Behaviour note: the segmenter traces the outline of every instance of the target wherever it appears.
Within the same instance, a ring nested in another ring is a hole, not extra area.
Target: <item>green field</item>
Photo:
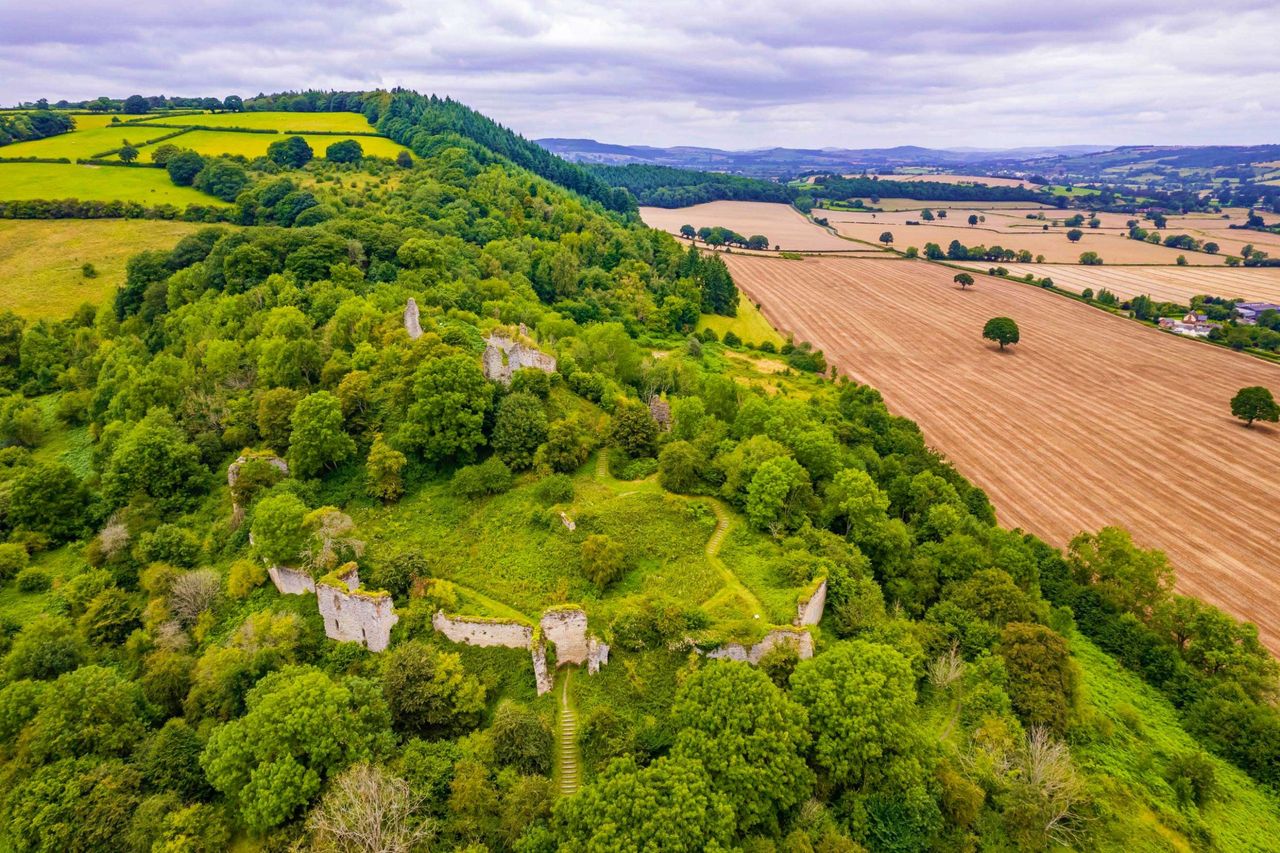
[[[65,319],[83,302],[99,303],[123,283],[126,260],[137,252],[150,249],[169,249],[182,237],[204,226],[196,223],[143,220],[0,220],[0,310],[11,310],[24,317]],[[99,274],[94,278],[83,277],[81,266],[87,262],[93,264]]]
[[[37,140],[17,143],[0,148],[0,157],[85,158],[122,147],[127,141],[136,146],[175,131],[166,128],[130,126],[101,126]],[[96,116],[86,116],[82,118],[96,119]]]
[[[180,187],[173,184],[164,170],[151,168],[130,168],[37,163],[0,163],[0,200],[61,199],[75,198],[85,201],[134,201],[149,205],[170,204],[182,208],[189,204],[219,206],[225,203],[189,187]]]
[[[184,134],[171,140],[173,144],[183,148],[189,148],[205,156],[230,155],[240,155],[250,159],[266,155],[269,144],[287,138],[280,134],[270,134],[209,131],[198,130]],[[323,158],[328,146],[345,139],[354,139],[359,142],[365,154],[393,159],[405,148],[392,140],[384,137],[350,137],[303,134],[304,138],[314,151],[317,158]],[[149,160],[149,152],[143,148],[140,159]]]
[[[744,297],[739,300],[738,315],[731,318],[718,315],[704,314],[700,317],[697,326],[698,331],[708,328],[712,329],[721,339],[727,331],[732,331],[744,342],[759,344],[768,341],[780,346],[785,340],[767,321],[756,306],[748,299]]]
[[[294,112],[243,112],[239,113],[215,113],[169,117],[159,115],[139,124],[144,125],[152,121],[165,124],[196,124],[204,126],[235,127],[284,131],[316,131],[371,132],[375,130],[361,114],[346,112],[318,113]]]

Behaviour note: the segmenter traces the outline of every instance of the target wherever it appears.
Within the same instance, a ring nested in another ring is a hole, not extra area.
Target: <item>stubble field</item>
[[[1210,269],[1172,266],[1088,267],[1076,265],[1005,264],[1012,277],[1019,277],[1031,273],[1038,277],[1049,276],[1057,287],[1077,292],[1090,287],[1096,294],[1103,286],[1123,299],[1145,294],[1157,300],[1187,304],[1192,296],[1203,295],[1280,303],[1280,268],[1216,268]],[[986,270],[990,265],[980,264],[975,266]]]
[[[789,205],[778,203],[723,201],[717,201],[675,209],[642,207],[638,210],[644,222],[651,227],[677,234],[682,225],[689,224],[695,228],[720,226],[729,228],[747,237],[761,233],[769,239],[770,246],[779,245],[782,250],[807,251],[849,251],[865,248],[836,236],[808,221]]]
[[[1178,587],[1258,624],[1265,644],[1280,652],[1280,569],[1275,558],[1274,534],[1280,527],[1280,428],[1256,426],[1249,430],[1229,415],[1229,400],[1242,385],[1264,385],[1280,391],[1280,367],[1144,327],[1027,285],[983,279],[967,292],[956,288],[949,269],[920,262],[826,258],[798,262],[730,255],[726,259],[738,283],[778,329],[820,346],[842,373],[879,388],[891,409],[918,422],[930,442],[989,493],[1002,521],[1063,545],[1079,531],[1115,524],[1128,528],[1141,545],[1166,550],[1178,572]],[[1024,342],[1003,353],[979,336],[985,319],[1001,314],[1018,320]]]

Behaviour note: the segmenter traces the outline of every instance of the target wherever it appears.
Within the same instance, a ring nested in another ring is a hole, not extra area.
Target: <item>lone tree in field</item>
[[[1231,411],[1234,416],[1245,421],[1248,427],[1256,420],[1275,422],[1280,421],[1280,408],[1267,388],[1260,386],[1251,386],[1240,389],[1231,402]]]
[[[893,243],[893,233],[886,231],[881,234],[879,238],[880,242],[881,242],[887,245]]]
[[[983,338],[998,342],[1002,351],[1007,344],[1015,344],[1019,342],[1020,338],[1019,328],[1013,319],[1006,317],[994,317],[987,321],[984,326],[982,334]]]
[[[119,150],[118,155],[121,162],[128,164],[136,161],[139,155],[138,149],[127,144]]]
[[[953,281],[961,286],[962,290],[974,284],[974,278],[969,273],[961,273],[954,276]]]
[[[1083,236],[1083,231],[1077,228],[1073,228],[1067,232],[1066,236],[1069,241],[1074,243],[1079,241]]]
[[[971,226],[976,226],[979,220],[977,214],[971,214],[968,218],[968,224]]]

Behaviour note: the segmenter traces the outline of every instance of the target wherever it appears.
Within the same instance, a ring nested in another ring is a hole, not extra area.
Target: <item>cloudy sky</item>
[[[243,96],[286,89],[404,87],[454,96],[530,137],[579,136],[620,143],[709,145],[728,148],[919,145],[989,147],[1056,144],[1199,143],[1247,144],[1280,141],[1280,15],[1275,0],[1168,0],[1153,6],[1098,0],[893,0],[684,2],[557,0],[298,0],[292,3],[234,0],[104,2],[100,0],[0,0],[0,102],[140,94]]]

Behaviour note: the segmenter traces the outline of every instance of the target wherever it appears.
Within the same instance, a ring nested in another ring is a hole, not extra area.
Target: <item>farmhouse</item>
[[[1264,302],[1245,302],[1234,305],[1234,312],[1240,323],[1248,325],[1255,325],[1263,312],[1270,310],[1280,312],[1280,305]]]
[[[1213,329],[1217,328],[1219,324],[1209,322],[1205,314],[1188,313],[1181,320],[1163,317],[1158,320],[1158,324],[1161,328],[1171,331],[1176,334],[1202,338],[1207,338]]]

